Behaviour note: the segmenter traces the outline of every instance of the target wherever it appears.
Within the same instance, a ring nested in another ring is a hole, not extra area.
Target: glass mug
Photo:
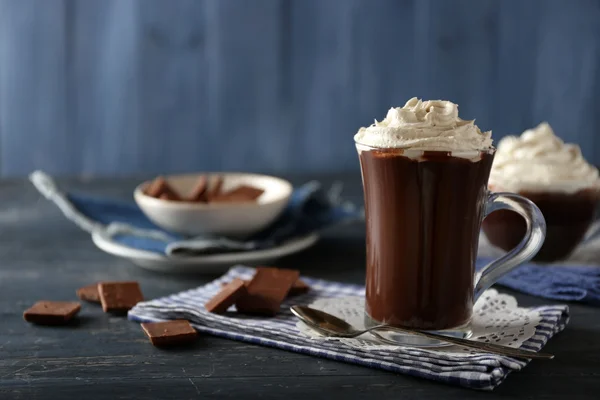
[[[365,203],[366,237],[366,282],[365,317],[367,326],[385,324],[435,332],[458,337],[469,337],[473,305],[480,295],[502,276],[533,257],[544,242],[546,226],[542,213],[530,200],[513,193],[493,193],[488,191],[487,185],[495,150],[466,153],[375,148],[356,143],[360,161]],[[492,212],[501,209],[512,210],[524,217],[527,223],[527,233],[519,245],[502,257],[492,262],[476,274],[475,267],[480,230],[483,219]],[[437,341],[388,331],[387,337],[401,344],[423,346],[440,345]]]

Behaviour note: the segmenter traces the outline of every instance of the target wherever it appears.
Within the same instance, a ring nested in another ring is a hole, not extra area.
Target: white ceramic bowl
[[[243,237],[257,232],[266,227],[280,215],[289,201],[293,188],[289,182],[280,178],[264,175],[245,173],[208,173],[184,175],[163,176],[170,186],[181,195],[185,196],[192,191],[199,179],[203,175],[208,177],[210,183],[212,177],[219,176],[223,177],[222,191],[226,191],[243,184],[249,185],[265,190],[256,202],[240,203],[199,203],[172,201],[155,198],[145,194],[144,190],[151,181],[144,182],[135,189],[134,194],[135,201],[147,217],[158,226],[168,231],[193,236],[204,234],[212,234],[231,237]]]

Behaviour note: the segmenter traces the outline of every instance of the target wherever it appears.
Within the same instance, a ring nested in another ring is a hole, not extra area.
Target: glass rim
[[[495,153],[497,149],[493,146],[486,149],[476,150],[440,150],[414,149],[410,147],[385,147],[369,145],[360,142],[355,139],[355,146],[361,150],[366,150],[391,151],[415,151],[433,153],[459,153],[457,154],[466,153],[482,153],[491,154]]]

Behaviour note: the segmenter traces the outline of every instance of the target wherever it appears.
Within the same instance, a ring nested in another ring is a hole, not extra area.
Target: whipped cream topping
[[[565,144],[554,132],[548,123],[544,122],[533,129],[526,130],[520,137],[510,136],[503,138],[498,145],[489,181],[490,187],[494,190],[510,191],[515,192],[523,191],[534,192],[551,192],[574,193],[585,188],[600,188],[600,179],[598,169],[586,162],[582,155],[580,147],[574,144]]]
[[[458,117],[458,106],[452,102],[439,100],[425,101],[412,97],[403,107],[391,108],[384,119],[380,122],[376,121],[371,126],[361,128],[354,137],[356,143],[377,148],[398,148],[425,151],[469,152],[487,150],[492,147],[491,131],[482,133],[472,120],[464,120]]]

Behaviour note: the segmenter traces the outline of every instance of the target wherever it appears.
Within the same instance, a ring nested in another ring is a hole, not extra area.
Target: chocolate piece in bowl
[[[292,287],[299,277],[299,272],[296,270],[272,268],[268,267],[258,267],[254,276],[247,286],[247,295],[240,298],[236,303],[237,312],[252,314],[260,314],[270,316],[275,316],[280,310],[281,303],[286,298]]]
[[[150,323],[142,323],[141,326],[143,330],[148,337],[150,341],[154,346],[161,347],[178,346],[176,345],[188,344],[196,340],[197,336],[197,333],[187,320],[174,320],[170,321]]]
[[[24,312],[23,316],[26,321],[36,324],[45,325],[64,325],[70,322],[75,315],[79,312],[81,307],[78,302],[54,301],[38,301],[31,307]]]
[[[143,301],[143,296],[138,282],[132,281],[126,281],[122,282],[102,282],[98,284],[98,289],[103,310],[107,312],[120,314],[125,313],[132,308],[139,302]]]
[[[246,185],[242,185],[234,189],[225,193],[220,194],[211,198],[210,201],[214,203],[221,202],[227,202],[231,203],[238,202],[252,202],[257,200],[264,192],[265,190],[254,187]]]
[[[100,297],[98,289],[98,283],[93,283],[95,284],[88,285],[84,287],[77,289],[76,294],[78,298],[85,301],[95,303],[100,303]]]
[[[212,179],[212,181],[207,196],[208,201],[212,201],[212,199],[221,195],[221,192],[224,181],[224,178],[221,176],[217,176]]]
[[[247,294],[246,282],[240,279],[234,279],[234,280],[224,285],[221,291],[205,304],[205,308],[208,312],[220,314],[226,312],[229,307],[236,303],[238,299]]]
[[[191,192],[188,198],[189,201],[198,202],[206,202],[207,200],[208,180],[206,176],[200,176],[196,185]]]
[[[167,182],[162,176],[157,176],[148,186],[145,190],[145,194],[152,197],[158,198],[162,198],[161,196],[165,196],[164,198],[170,200],[180,200],[179,196],[170,186]]]
[[[264,193],[264,190],[253,186],[242,184],[226,192],[223,192],[222,187],[224,181],[222,176],[213,177],[209,190],[208,179],[206,176],[200,176],[197,183],[192,190],[186,201],[208,203],[218,203],[249,202],[254,201]]]
[[[164,192],[166,193],[162,193],[158,198],[163,200],[174,201],[180,201],[181,199],[176,195],[170,194],[172,193]]]

